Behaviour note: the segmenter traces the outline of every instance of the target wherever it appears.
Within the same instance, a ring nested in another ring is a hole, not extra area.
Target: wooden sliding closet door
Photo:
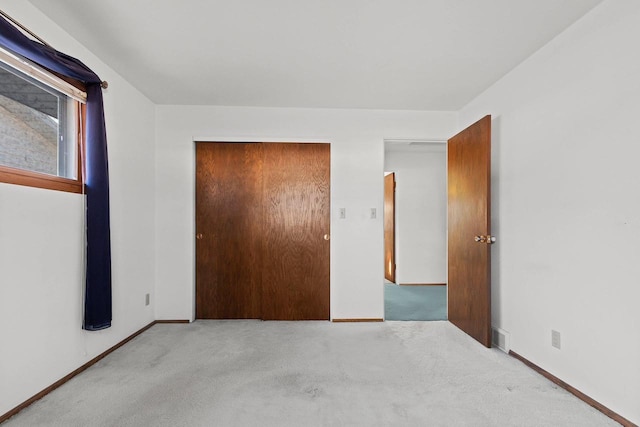
[[[329,320],[330,187],[330,144],[288,144],[264,144],[264,212],[263,295],[262,314],[264,320]]]
[[[298,320],[329,319],[330,148],[328,144],[258,143],[196,143],[196,318],[259,318],[267,320]]]
[[[244,143],[196,143],[196,318],[216,319],[261,318],[262,238],[262,173],[263,163],[262,144]]]

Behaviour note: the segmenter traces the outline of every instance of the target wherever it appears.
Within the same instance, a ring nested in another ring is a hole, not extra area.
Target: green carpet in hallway
[[[386,283],[385,286],[385,320],[447,320],[446,303],[446,286],[402,286]]]

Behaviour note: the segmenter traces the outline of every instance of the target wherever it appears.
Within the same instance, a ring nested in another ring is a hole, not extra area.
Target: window
[[[0,182],[4,182],[80,193],[82,188],[80,164],[81,126],[82,107],[79,101],[64,93],[60,88],[66,91],[66,81],[57,82],[57,77],[19,59],[0,56]],[[40,78],[46,74],[48,78]]]

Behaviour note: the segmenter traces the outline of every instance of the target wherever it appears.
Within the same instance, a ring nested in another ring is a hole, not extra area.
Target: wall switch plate
[[[377,211],[376,208],[371,208],[370,213],[370,218],[372,219],[376,219],[377,215]]]
[[[561,349],[561,336],[560,332],[553,330],[552,331],[552,346],[558,349]]]
[[[346,217],[346,208],[343,207],[339,209],[339,218],[341,219],[345,219]]]
[[[145,306],[148,306],[150,303],[150,295],[148,292],[145,296]]]

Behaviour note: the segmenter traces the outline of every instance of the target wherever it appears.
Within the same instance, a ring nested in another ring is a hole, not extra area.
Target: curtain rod
[[[13,18],[7,14],[7,13],[0,9],[0,15],[1,15],[10,21],[12,24],[28,34],[34,38],[39,42],[44,45],[48,47],[53,47],[23,25]]]
[[[9,15],[0,8],[0,14],[5,18],[13,25],[22,31],[26,33],[45,46],[53,49],[53,47],[26,27],[16,20]],[[104,89],[108,89],[108,81],[102,81],[100,86]]]

